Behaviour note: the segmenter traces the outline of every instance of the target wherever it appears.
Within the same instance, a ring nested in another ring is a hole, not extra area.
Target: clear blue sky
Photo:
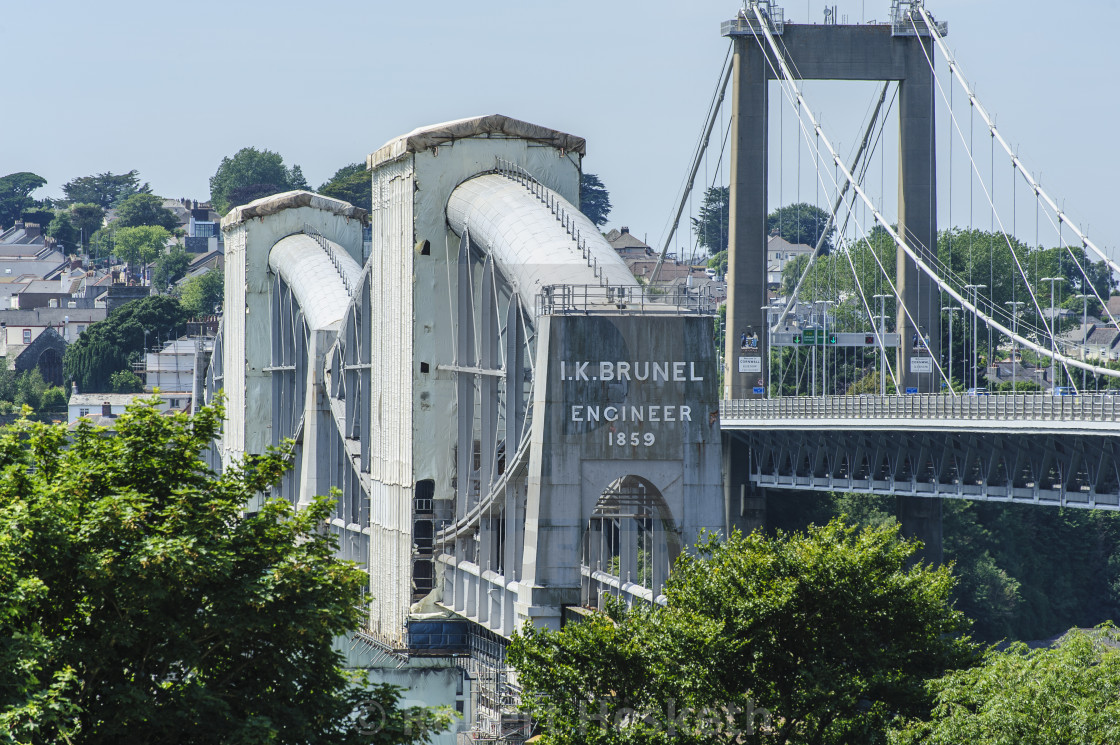
[[[658,245],[688,166],[727,46],[718,25],[740,7],[734,0],[525,2],[426,3],[353,0],[176,3],[114,0],[100,2],[8,2],[4,11],[5,113],[0,121],[0,173],[35,171],[50,182],[38,195],[60,196],[65,180],[98,172],[137,169],[159,195],[207,199],[208,181],[222,158],[247,145],[278,151],[316,187],[344,164],[359,161],[386,141],[417,126],[478,114],[501,113],[587,137],[586,169],[604,179],[615,206],[609,220]],[[930,11],[950,25],[949,43],[1003,133],[1044,184],[1103,247],[1120,246],[1113,176],[1120,166],[1112,130],[1120,119],[1115,41],[1120,24],[1120,2],[1071,0],[1063,3],[926,0]],[[829,133],[847,151],[854,142],[871,90],[848,96],[816,83],[806,93]],[[833,0],[850,22],[886,18],[888,0]],[[788,20],[821,22],[824,2],[794,2],[785,7]],[[700,175],[711,180],[717,167],[711,160]],[[786,175],[783,202],[792,197]]]

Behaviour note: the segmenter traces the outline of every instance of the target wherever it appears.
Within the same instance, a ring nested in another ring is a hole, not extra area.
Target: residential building
[[[771,235],[767,242],[767,284],[775,288],[781,285],[783,272],[787,264],[798,257],[811,255],[814,248],[804,244],[791,244],[779,235]]]

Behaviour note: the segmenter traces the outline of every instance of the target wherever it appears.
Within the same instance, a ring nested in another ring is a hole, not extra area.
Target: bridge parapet
[[[721,401],[721,424],[724,429],[866,429],[951,431],[1025,431],[1082,432],[1089,434],[1120,433],[1120,395],[1096,394],[1073,396],[1056,396],[1045,394],[1006,394],[1000,395],[965,396],[940,395],[789,397],[762,400],[742,399]]]

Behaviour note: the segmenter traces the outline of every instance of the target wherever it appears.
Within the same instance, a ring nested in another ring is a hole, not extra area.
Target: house
[[[158,389],[161,396],[168,400],[171,409],[189,408],[193,403],[193,397],[196,391],[201,391],[204,376],[213,351],[214,339],[205,337],[182,337],[167,342],[157,351],[146,351],[144,362],[136,364],[134,371],[145,378],[145,390],[150,393]]]
[[[804,244],[791,244],[779,235],[774,234],[769,237],[767,243],[767,284],[775,288],[781,285],[783,272],[787,264],[798,257],[811,255],[814,249]]]
[[[107,313],[106,309],[80,308],[41,307],[29,310],[17,309],[0,310],[0,355],[6,359],[9,369],[15,369],[15,362],[28,347],[42,334],[49,329],[53,329],[65,344],[72,342],[91,324],[104,319]]]
[[[17,221],[12,227],[0,232],[0,278],[9,280],[53,278],[67,266],[67,260],[64,254],[45,238],[39,225]]]
[[[94,424],[101,426],[112,426],[111,420],[125,413],[126,409],[138,399],[150,399],[153,394],[138,394],[96,393],[80,394],[74,387],[68,401],[68,424],[74,424],[79,418],[90,418]],[[163,413],[178,407],[171,407],[171,400],[164,397],[157,409]]]

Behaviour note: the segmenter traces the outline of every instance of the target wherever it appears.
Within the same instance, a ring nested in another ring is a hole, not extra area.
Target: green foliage
[[[609,193],[602,181],[597,175],[590,173],[582,173],[580,181],[580,211],[598,227],[605,225],[612,206],[610,202]]]
[[[707,263],[708,267],[716,270],[718,276],[725,276],[727,272],[728,262],[728,250],[722,250],[711,256]]]
[[[135,227],[121,227],[113,231],[113,254],[122,261],[128,264],[131,269],[139,265],[154,261],[164,250],[171,235],[164,227],[143,225]]]
[[[100,229],[104,220],[105,212],[99,205],[86,203],[78,203],[70,206],[70,211],[72,223],[79,231],[84,247],[88,247],[90,240],[94,233]]]
[[[28,406],[34,411],[58,411],[66,408],[67,394],[62,388],[48,385],[37,368],[17,373],[0,364],[0,403],[7,412],[17,411],[24,406]]]
[[[53,218],[45,231],[48,236],[55,239],[59,245],[76,253],[80,248],[80,237],[78,229],[74,225],[70,213],[66,211],[60,211]]]
[[[0,177],[0,227],[11,227],[24,211],[32,206],[36,202],[30,195],[35,190],[47,184],[46,180],[36,174],[28,172],[17,172]]]
[[[1049,638],[1072,626],[1088,627],[1120,616],[1120,514],[1103,511],[1040,508],[1035,506],[965,501],[942,499],[943,557],[958,578],[953,597],[956,607],[973,620],[972,634],[981,641],[994,642],[1003,639],[1035,640]],[[855,517],[872,512],[895,516],[895,498],[853,494],[813,494],[769,502],[767,521],[778,529],[798,529],[809,523],[822,524],[843,514],[848,522],[866,525]]]
[[[108,392],[112,390],[111,377],[114,372],[129,369],[131,356],[142,354],[145,344],[145,330],[149,344],[155,344],[158,339],[174,338],[189,316],[174,298],[164,295],[144,298],[127,303],[104,320],[89,326],[80,337],[68,346],[63,360],[64,376],[69,381],[75,381],[82,392]]]
[[[711,186],[706,191],[701,205],[699,218],[692,218],[693,227],[697,234],[697,242],[713,256],[728,250],[729,230],[729,186]]]
[[[319,187],[318,192],[323,195],[342,200],[367,210],[372,207],[372,178],[363,163],[353,163],[341,168],[326,182]]]
[[[1019,642],[1002,651],[988,650],[981,666],[953,672],[930,685],[936,696],[936,706],[929,720],[913,719],[890,736],[893,745],[1007,745],[1110,745],[1120,741],[1120,653],[1120,634],[1111,624],[1089,632],[1073,629],[1054,647],[1031,650]]]
[[[773,210],[767,217],[767,234],[776,234],[792,244],[802,244],[814,248],[830,218],[830,212],[806,203],[797,203]],[[835,228],[831,228],[822,247],[822,255],[832,251]]]
[[[142,379],[130,370],[120,370],[110,375],[110,384],[111,392],[124,394],[142,392],[144,387]]]
[[[224,157],[210,182],[211,200],[214,209],[224,215],[231,209],[261,196],[291,190],[309,188],[299,166],[285,167],[282,156],[272,151],[246,147],[238,151],[232,158]]]
[[[389,686],[373,686],[346,672],[332,642],[361,624],[360,597],[369,580],[351,563],[335,558],[336,539],[320,527],[332,512],[331,500],[320,497],[298,512],[284,499],[267,500],[258,512],[243,513],[245,503],[277,484],[288,463],[274,451],[215,476],[198,457],[220,431],[222,409],[204,406],[197,415],[160,415],[151,402],[133,407],[117,420],[113,437],[85,422],[75,430],[21,422],[0,436],[0,582],[0,729],[12,743],[105,743],[420,743],[449,723],[446,712],[398,708],[399,691]],[[387,723],[377,734],[368,728],[381,706]]]
[[[178,245],[174,245],[167,252],[160,255],[156,260],[152,275],[152,284],[156,287],[161,289],[176,282],[185,275],[192,259],[191,255]]]
[[[151,193],[151,186],[147,183],[140,183],[137,169],[124,174],[113,174],[109,172],[95,175],[76,178],[63,185],[62,189],[68,202],[75,203],[95,204],[105,210],[112,208],[122,199],[135,193]]]
[[[527,628],[516,634],[509,648],[509,661],[517,668],[526,707],[542,724],[545,743],[718,742],[815,743],[882,743],[892,717],[922,715],[930,710],[925,682],[973,661],[976,648],[961,635],[967,622],[951,605],[952,578],[948,569],[911,563],[916,544],[899,540],[895,524],[859,531],[835,521],[802,534],[753,535],[703,539],[695,556],[681,556],[666,586],[667,605],[626,610],[618,606],[557,632]],[[675,735],[667,731],[671,709],[680,715]]]
[[[115,225],[120,228],[147,226],[159,226],[171,233],[177,230],[179,226],[178,220],[172,212],[163,206],[162,199],[157,196],[147,193],[137,193],[124,198],[119,203],[116,209]]]
[[[216,306],[220,307],[224,300],[224,273],[222,269],[213,269],[200,275],[193,276],[182,284],[180,295],[180,302],[188,317],[195,318],[212,315]]]
[[[33,224],[38,225],[45,231],[55,217],[55,211],[49,207],[36,205],[22,211],[21,218],[25,224]]]

